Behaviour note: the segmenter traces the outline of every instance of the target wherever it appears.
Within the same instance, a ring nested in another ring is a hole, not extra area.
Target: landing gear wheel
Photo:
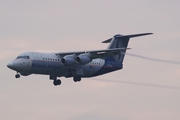
[[[56,80],[54,80],[53,83],[56,87],[58,85]]]
[[[57,79],[59,80],[56,80],[57,84],[60,85],[61,84],[61,80]]]
[[[74,77],[73,78],[74,82],[78,82],[81,81],[81,77],[80,76],[76,76]]]
[[[74,80],[74,82],[79,82],[76,80]]]
[[[57,79],[59,80],[55,80],[54,79],[53,84],[56,86],[61,84],[61,80]]]
[[[16,78],[20,78],[20,74],[16,74],[15,77]]]

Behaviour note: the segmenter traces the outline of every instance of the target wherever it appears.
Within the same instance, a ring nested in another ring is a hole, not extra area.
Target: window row
[[[55,61],[59,62],[60,60],[61,59],[57,59],[47,58],[43,58],[43,60],[51,61]],[[95,65],[100,65],[100,63],[93,62],[89,62],[88,64]]]
[[[56,59],[48,58],[43,58],[43,60],[54,61],[60,61],[60,59]]]

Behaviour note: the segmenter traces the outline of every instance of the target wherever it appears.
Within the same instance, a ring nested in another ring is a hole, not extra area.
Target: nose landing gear
[[[17,75],[16,73],[15,78],[20,78],[20,73],[19,75],[17,71]]]

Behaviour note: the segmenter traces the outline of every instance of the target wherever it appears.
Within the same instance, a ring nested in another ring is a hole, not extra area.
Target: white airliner
[[[81,81],[81,78],[86,77],[93,77],[111,72],[122,69],[123,67],[123,62],[126,50],[127,50],[128,43],[130,38],[153,34],[151,33],[141,33],[143,34],[126,35],[122,35],[118,34],[111,38],[102,42],[103,43],[110,43],[107,49],[101,50],[92,50],[88,51],[72,52],[48,53],[30,52],[26,52],[19,55],[16,59],[12,61],[7,64],[7,67],[17,72],[15,76],[16,78],[20,78],[20,75],[25,76],[27,76],[31,74],[36,74],[49,75],[49,80],[53,80],[53,84],[56,86],[61,84],[61,80],[57,79],[57,77],[73,77],[74,82]]]

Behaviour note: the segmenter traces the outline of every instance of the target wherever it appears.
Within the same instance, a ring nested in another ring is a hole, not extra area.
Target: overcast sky
[[[180,0],[174,0],[106,0],[33,0],[29,1],[23,0],[0,0],[0,64],[0,119],[3,120],[50,120],[48,119],[57,120],[112,120],[180,120],[180,89],[174,89],[142,85],[142,84],[149,84],[167,86],[173,86],[180,87],[180,65],[163,63],[150,61],[130,56],[125,56],[124,66],[123,70],[118,71],[97,77],[101,81],[90,78],[84,79],[78,83],[74,83],[72,79],[60,78],[62,82],[61,86],[55,87],[49,79],[49,76],[36,75],[32,75],[15,79],[15,72],[7,68],[6,64],[10,61],[16,58],[18,54],[28,51],[49,52],[57,52],[86,50],[103,49],[109,45],[100,43],[118,33],[126,35],[130,34],[146,32],[153,32],[153,35],[131,39],[128,47],[133,48],[127,52],[148,57],[167,60],[180,61],[180,13]],[[141,83],[141,85],[133,84],[126,84],[121,82],[124,81],[130,83]]]

